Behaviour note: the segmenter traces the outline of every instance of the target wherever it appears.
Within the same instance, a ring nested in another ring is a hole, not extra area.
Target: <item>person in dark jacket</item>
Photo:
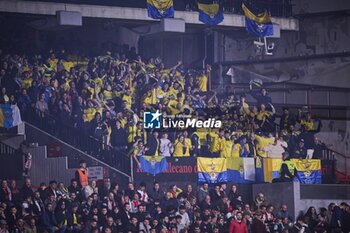
[[[251,228],[251,232],[254,233],[265,233],[266,231],[266,227],[261,218],[262,217],[262,213],[259,211],[257,211],[254,218],[252,222]]]
[[[164,193],[160,188],[159,182],[155,181],[152,189],[148,194],[150,199],[150,201],[154,201],[158,200],[159,201],[163,199],[164,197]]]
[[[146,147],[150,149],[147,151],[147,155],[153,156],[157,156],[158,154],[159,147],[160,143],[158,137],[158,133],[157,131],[153,131],[151,136],[147,137],[147,142]]]
[[[55,215],[56,221],[59,226],[61,230],[61,232],[65,232],[65,231],[67,227],[68,222],[67,221],[67,212],[68,214],[66,203],[65,201],[60,201],[57,205],[55,212]]]
[[[68,228],[70,232],[75,233],[79,233],[82,229],[81,220],[81,216],[82,215],[78,214],[78,205],[74,204],[73,203],[71,210],[68,214],[67,216]]]
[[[336,231],[340,230],[343,224],[343,215],[342,211],[340,207],[334,204],[333,205],[329,205],[331,206],[330,210],[331,212],[330,227],[332,231]]]
[[[117,120],[114,128],[112,128],[110,143],[114,149],[115,155],[114,153],[114,158],[109,158],[114,160],[113,163],[118,165],[120,161],[119,156],[124,156],[122,155],[126,154],[127,145],[127,141],[128,135],[125,129],[121,127],[121,122],[118,120]]]
[[[311,232],[303,217],[299,217],[293,227],[289,232],[294,233],[301,233],[299,232],[307,233],[311,233]]]
[[[42,225],[42,227],[50,233],[55,233],[58,229],[59,231],[59,227],[57,222],[55,216],[52,204],[50,203],[49,202],[46,206],[46,211],[43,213],[41,221]]]
[[[307,155],[307,148],[305,147],[305,143],[304,139],[301,138],[298,144],[294,150],[292,156],[294,158],[305,159]]]
[[[269,104],[272,104],[272,100],[270,96],[268,96],[268,93],[266,89],[264,88],[263,87],[260,91],[260,93],[258,93],[254,91],[252,91],[250,92],[252,97],[257,101],[257,106],[261,106],[262,104],[266,106],[269,106]]]
[[[284,108],[283,109],[283,113],[280,119],[280,130],[285,130],[289,131],[290,130],[290,126],[294,126],[296,124],[296,120],[295,116],[290,113],[288,108],[286,107]]]
[[[21,189],[20,191],[22,200],[24,200],[24,198],[29,196],[33,196],[34,193],[32,189],[32,184],[30,179],[28,178],[26,178],[24,184]]]

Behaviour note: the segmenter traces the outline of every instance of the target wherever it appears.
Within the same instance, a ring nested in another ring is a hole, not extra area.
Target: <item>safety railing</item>
[[[82,130],[73,124],[63,121],[57,117],[51,114],[36,111],[33,109],[32,113],[27,117],[26,117],[25,121],[54,136],[66,143],[73,146],[86,153],[120,171],[129,175],[131,174],[130,158],[128,155],[126,150],[120,149],[117,150],[111,146],[104,143],[102,139],[96,138],[88,133]]]
[[[350,177],[348,169],[348,164],[350,157],[336,151],[329,149],[325,149],[324,151],[323,149],[323,154],[322,156],[323,160],[334,161],[334,172],[338,180],[342,183],[349,183],[350,181]]]
[[[17,153],[18,150],[17,150],[14,148],[2,142],[0,142],[0,155],[4,154],[9,155],[11,155]]]

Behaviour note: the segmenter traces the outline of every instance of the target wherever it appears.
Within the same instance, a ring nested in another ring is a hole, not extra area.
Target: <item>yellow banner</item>
[[[198,157],[197,161],[198,171],[199,172],[215,173],[219,173],[227,171],[227,167],[225,158],[204,158]]]
[[[219,4],[206,4],[198,3],[198,9],[202,11],[207,14],[207,15],[212,16],[217,14],[219,10]]]
[[[291,159],[291,160],[295,166],[297,170],[298,171],[302,172],[303,171],[311,171],[320,170],[321,168],[321,162],[320,160],[312,159],[307,160]]]
[[[244,163],[243,158],[226,158],[227,164],[227,169],[234,170],[240,170],[244,165]]]
[[[247,8],[243,2],[242,5],[242,10],[244,11],[244,15],[250,19],[258,23],[259,24],[264,24],[271,21],[269,14],[268,14],[266,10],[265,12],[258,15],[256,15]]]

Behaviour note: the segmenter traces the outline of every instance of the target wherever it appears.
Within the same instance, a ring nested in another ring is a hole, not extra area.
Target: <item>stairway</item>
[[[23,152],[32,154],[32,168],[29,173],[29,175],[34,185],[38,185],[42,182],[48,184],[50,180],[54,180],[63,182],[67,185],[70,184],[70,180],[74,177],[75,170],[79,167],[79,161],[84,160],[86,161],[91,171],[91,176],[95,176],[100,179],[110,177],[112,182],[116,182],[120,184],[127,184],[131,178],[131,176],[107,164],[91,155],[90,155],[46,132],[29,123],[25,123],[17,130],[24,135],[19,135],[4,136],[0,137],[1,142],[5,145],[14,149],[18,149],[25,140],[26,146],[22,146]]]

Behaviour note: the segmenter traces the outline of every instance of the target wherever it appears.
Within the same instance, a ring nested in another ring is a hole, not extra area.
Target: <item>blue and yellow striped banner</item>
[[[225,158],[205,158],[199,157],[197,158],[198,178],[198,183],[205,183],[214,184],[218,183],[227,182],[227,167]]]
[[[294,180],[299,182],[303,184],[321,184],[322,182],[321,169],[321,161],[319,160],[314,159],[306,160],[292,159],[291,161],[293,162],[297,171],[297,175]]]
[[[248,32],[260,37],[264,37],[273,35],[273,26],[269,15],[267,11],[264,11],[264,12],[257,15],[255,14],[249,9],[247,7],[243,2],[242,5],[242,9],[244,13],[245,17],[246,29]]]
[[[147,2],[148,16],[154,19],[170,18],[174,18],[174,13],[173,0],[147,0]]]
[[[220,8],[219,4],[208,4],[198,3],[199,19],[199,20],[205,24],[210,25],[217,25],[221,23],[224,19],[224,16],[222,11]]]

